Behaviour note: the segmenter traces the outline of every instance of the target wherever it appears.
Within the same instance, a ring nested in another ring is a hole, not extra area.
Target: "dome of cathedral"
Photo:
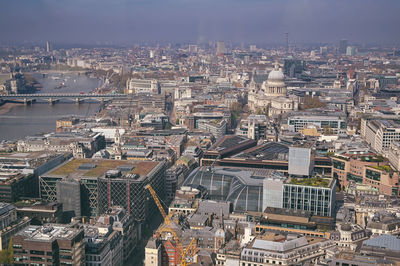
[[[268,77],[268,81],[279,81],[283,82],[285,78],[283,73],[282,70],[283,69],[278,69],[280,70],[273,70],[269,73]]]
[[[285,78],[281,68],[280,69],[277,63],[276,63],[274,68],[275,69],[271,71],[268,76],[268,82],[275,82],[284,83]]]

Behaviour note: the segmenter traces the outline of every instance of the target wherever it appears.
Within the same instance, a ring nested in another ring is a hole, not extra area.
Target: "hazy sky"
[[[0,41],[40,41],[49,40],[53,42],[84,43],[111,41],[119,43],[155,42],[200,42],[218,40],[251,43],[282,43],[284,39],[284,32],[288,32],[291,42],[303,43],[320,42],[332,42],[337,43],[340,38],[347,38],[350,42],[367,43],[400,43],[400,0],[0,0]]]

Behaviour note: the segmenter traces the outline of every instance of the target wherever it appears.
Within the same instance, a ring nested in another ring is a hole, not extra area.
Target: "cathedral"
[[[260,112],[260,111],[264,114],[268,113],[268,116],[272,116],[298,110],[298,97],[293,95],[288,96],[287,91],[287,87],[285,83],[285,77],[283,73],[281,67],[280,69],[276,62],[274,69],[270,72],[266,81],[265,80],[259,89],[254,80],[255,73],[253,73],[252,81],[250,84],[250,89],[248,97],[248,104],[250,109],[254,112]]]

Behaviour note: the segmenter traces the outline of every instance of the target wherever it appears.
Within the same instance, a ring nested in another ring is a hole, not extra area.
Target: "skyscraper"
[[[49,41],[46,41],[46,52],[48,52],[48,54],[51,50],[51,46]]]
[[[339,53],[342,54],[346,54],[347,49],[348,45],[348,40],[346,39],[342,39],[341,41],[340,39],[339,48]]]

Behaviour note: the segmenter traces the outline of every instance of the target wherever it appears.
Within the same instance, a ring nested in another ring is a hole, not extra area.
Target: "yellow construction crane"
[[[188,247],[184,250],[183,250],[181,241],[175,230],[171,227],[173,223],[170,218],[166,213],[156,193],[149,183],[148,185],[145,186],[145,189],[149,190],[149,191],[155,202],[159,210],[163,217],[164,221],[165,224],[167,228],[166,228],[161,231],[166,231],[170,232],[173,236],[176,242],[177,247],[181,255],[181,266],[187,266],[188,264],[186,256],[187,256],[188,252],[192,246],[196,243],[195,239],[194,237]]]

